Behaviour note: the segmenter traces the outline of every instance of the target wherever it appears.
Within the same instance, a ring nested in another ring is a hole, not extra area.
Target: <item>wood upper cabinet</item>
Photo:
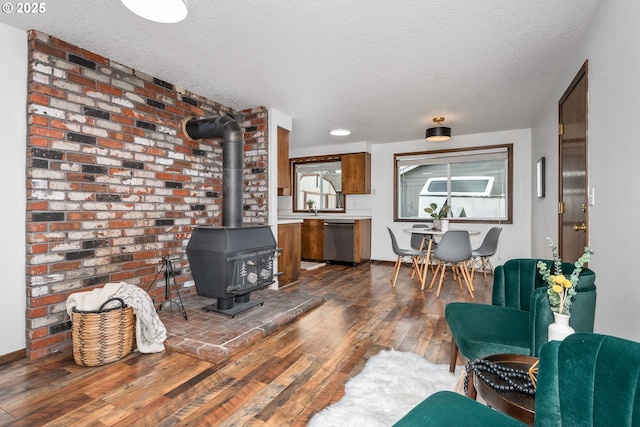
[[[365,152],[357,153],[344,154],[341,156],[342,170],[342,188],[343,194],[371,194],[371,158],[370,153]]]
[[[291,195],[291,171],[289,159],[289,131],[280,127],[277,128],[278,166],[278,176],[277,180],[278,196],[287,196]]]

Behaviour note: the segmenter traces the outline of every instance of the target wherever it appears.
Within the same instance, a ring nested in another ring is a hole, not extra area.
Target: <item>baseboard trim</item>
[[[2,365],[16,361],[21,360],[26,358],[26,349],[21,349],[4,355],[0,355],[0,365]]]

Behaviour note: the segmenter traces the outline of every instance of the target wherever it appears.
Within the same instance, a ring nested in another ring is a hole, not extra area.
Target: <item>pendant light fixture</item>
[[[443,117],[436,117],[432,119],[436,124],[436,126],[426,130],[426,140],[430,142],[440,142],[449,140],[451,137],[451,128],[442,126],[442,122],[446,119]]]
[[[164,23],[175,23],[183,20],[187,14],[187,4],[182,0],[121,0],[124,5],[130,10],[136,14],[144,18],[155,22]]]

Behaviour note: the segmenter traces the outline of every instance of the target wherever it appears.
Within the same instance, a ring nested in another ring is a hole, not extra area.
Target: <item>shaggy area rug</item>
[[[390,351],[382,351],[368,360],[361,373],[347,382],[345,386],[345,394],[341,400],[317,413],[309,423],[309,427],[354,427],[361,426],[372,427],[376,426],[387,427],[392,425],[428,396],[437,391],[455,389],[458,378],[449,372],[447,364],[437,365],[429,362],[417,353]]]

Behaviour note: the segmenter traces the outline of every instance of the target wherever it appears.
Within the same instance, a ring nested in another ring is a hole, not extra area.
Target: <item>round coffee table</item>
[[[467,395],[475,400],[477,392],[480,396],[489,406],[523,422],[530,425],[534,424],[535,404],[535,395],[531,395],[517,391],[505,391],[497,390],[491,387],[471,372],[470,371],[469,385]],[[539,359],[535,357],[512,354],[498,354],[485,357],[484,359],[506,367],[527,371]],[[488,380],[492,381],[499,380],[494,374],[488,373],[484,373]]]

